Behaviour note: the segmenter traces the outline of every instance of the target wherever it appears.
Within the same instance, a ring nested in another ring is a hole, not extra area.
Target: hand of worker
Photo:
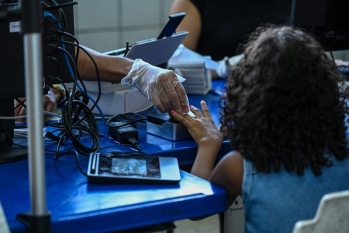
[[[61,98],[61,94],[58,90],[51,88],[48,92],[47,94],[43,95],[42,99],[43,103],[43,108],[45,111],[52,112],[57,108],[57,103],[60,98]],[[24,98],[19,98],[19,102],[20,100],[22,103],[22,104],[15,100],[14,105],[14,110],[15,116],[25,116],[26,114],[26,107],[25,109],[26,99]],[[26,120],[26,118],[20,118],[16,119],[16,122],[25,122]]]
[[[229,77],[232,66],[233,67],[240,61],[243,56],[242,54],[238,55],[237,55],[230,58],[226,57],[218,63],[220,64],[216,70],[216,74],[217,72],[218,77],[223,78],[225,78],[224,79]]]
[[[128,87],[135,87],[145,96],[151,101],[159,112],[166,112],[170,113],[171,110],[174,110],[180,114],[189,112],[188,98],[184,88],[180,81],[186,80],[174,72],[170,70],[158,68],[147,63],[140,59],[136,59],[132,67],[127,76],[122,79],[121,84]]]

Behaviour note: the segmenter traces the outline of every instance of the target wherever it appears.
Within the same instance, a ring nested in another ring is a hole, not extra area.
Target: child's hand
[[[207,106],[205,102],[201,100],[200,104],[202,109],[202,113],[197,107],[190,106],[190,110],[195,114],[195,118],[185,113],[181,115],[174,111],[171,111],[172,116],[179,122],[186,126],[189,132],[195,141],[198,145],[210,143],[210,144],[217,143],[222,144],[223,139],[223,135],[215,125],[212,118]]]

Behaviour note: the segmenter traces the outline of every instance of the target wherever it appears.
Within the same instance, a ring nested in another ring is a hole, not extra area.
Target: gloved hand
[[[122,79],[121,82],[122,85],[128,87],[135,87],[145,96],[151,101],[159,112],[166,112],[170,113],[172,109],[181,114],[183,113],[187,113],[189,110],[188,98],[184,88],[181,82],[185,80],[174,72],[170,70],[158,68],[147,63],[140,59],[136,59],[134,62],[132,67],[127,76]]]
[[[241,59],[244,56],[241,54],[239,55],[237,55],[230,58],[226,57],[223,60],[219,61],[219,65],[217,69],[216,68],[216,72],[218,76],[218,77],[226,79],[230,74],[231,68],[237,64]]]

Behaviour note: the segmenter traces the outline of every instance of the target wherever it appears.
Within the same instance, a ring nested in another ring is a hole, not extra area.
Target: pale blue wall
[[[131,43],[141,40],[156,37],[168,20],[169,11],[172,0],[75,0],[78,4],[74,6],[75,31],[75,35],[81,44],[101,52],[104,52],[124,47],[127,40]]]
[[[75,35],[81,44],[101,52],[111,51],[120,48],[125,47],[127,40],[131,43],[141,40],[156,37],[158,35],[168,19],[169,11],[172,0],[74,0],[79,4],[74,6],[75,30]],[[349,51],[339,52],[334,52],[334,57],[338,59],[349,61]]]

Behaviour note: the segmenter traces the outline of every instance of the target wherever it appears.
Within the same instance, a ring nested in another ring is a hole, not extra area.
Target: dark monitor
[[[0,117],[9,117],[14,116],[14,98],[25,97],[25,91],[23,43],[23,36],[20,32],[20,17],[9,16],[4,19],[0,19],[0,49],[1,53],[0,58]],[[53,45],[62,47],[74,58],[74,46],[57,41],[56,39],[62,39],[62,35],[54,32],[60,26],[67,33],[74,35],[74,29],[73,6],[68,6],[63,8],[49,9],[50,10],[43,9],[43,62],[43,90],[49,85],[54,83],[58,83],[56,77],[65,82],[72,82],[72,77],[68,68],[67,58],[62,51],[55,49]],[[0,163],[11,161],[26,157],[26,153],[20,148],[14,148],[14,131],[15,123],[14,119],[9,120],[0,119]],[[18,4],[18,1],[10,0],[6,1],[0,0],[0,7],[2,11],[8,7]],[[46,5],[50,6],[72,2],[72,0],[45,0]],[[75,42],[72,38],[64,36],[64,41]],[[73,66],[71,69],[74,74]]]
[[[25,96],[24,75],[23,44],[23,38],[20,32],[20,19],[15,17],[7,17],[6,19],[0,20],[0,49],[1,53],[0,60],[0,69],[1,73],[0,86],[0,99],[7,98],[15,98]],[[53,40],[56,39],[60,39],[60,35],[55,35],[52,31],[58,27],[52,17],[43,17],[43,69],[43,75],[44,73],[43,82],[47,85],[58,82],[52,78],[57,77],[61,79],[65,82],[72,82],[72,78],[66,64],[66,60],[63,52],[53,48],[52,44],[62,47],[62,43]],[[65,23],[61,22],[62,27],[64,27],[64,31],[74,36],[74,29],[73,6],[62,8],[65,16]],[[49,12],[58,20],[64,20],[63,19],[58,10],[50,10]],[[65,43],[64,48],[74,57],[74,46]],[[63,3],[72,2],[72,0],[57,0],[58,3]],[[64,41],[75,42],[70,38],[64,37]],[[49,5],[52,5],[51,1],[46,0]],[[16,3],[9,3],[10,6]]]
[[[305,29],[305,30],[313,35],[325,49],[326,51],[345,50],[349,50],[349,0],[293,0],[292,3],[290,24],[294,26]]]

